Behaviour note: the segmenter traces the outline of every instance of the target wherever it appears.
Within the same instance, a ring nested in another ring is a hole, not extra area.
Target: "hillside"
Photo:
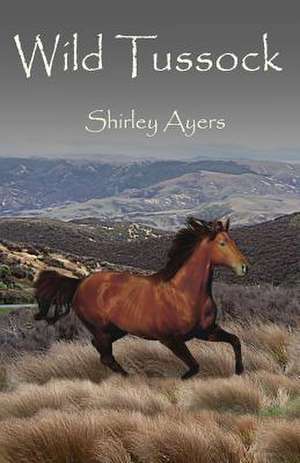
[[[93,219],[70,222],[62,222],[57,220],[41,219],[27,219],[1,218],[0,223],[0,232],[1,240],[35,248],[61,253],[79,260],[85,259],[85,262],[91,262],[93,266],[106,261],[114,264],[125,265],[148,270],[158,270],[164,265],[173,234],[143,226],[126,223],[103,222]],[[243,252],[247,255],[251,264],[249,273],[242,284],[254,284],[271,283],[276,285],[295,286],[300,284],[300,249],[299,245],[300,231],[300,213],[294,213],[265,223],[232,229],[232,234]],[[242,282],[229,271],[221,270],[216,273],[217,280],[232,283]]]
[[[20,245],[9,243],[0,242],[0,304],[4,304],[27,303],[34,302],[33,295],[33,283],[36,276],[40,271],[47,269],[54,269],[70,276],[82,277],[88,275],[94,268],[90,263],[85,264],[83,258],[80,262],[79,258],[72,259],[61,253],[50,252],[50,249],[38,249],[32,246]]]
[[[232,215],[236,224],[249,224],[262,222],[298,210],[300,198],[300,164],[272,162],[200,160],[190,161],[178,161],[174,160],[133,162],[127,164],[90,161],[73,161],[46,159],[34,159],[0,158],[0,215],[5,216],[19,215],[48,217],[67,220],[78,218],[96,217],[102,220],[122,220],[133,221],[168,230],[178,227],[187,215],[196,215],[207,219],[217,216]]]

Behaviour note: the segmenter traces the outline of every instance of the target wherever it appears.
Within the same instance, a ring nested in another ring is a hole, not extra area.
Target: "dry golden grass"
[[[162,412],[172,405],[167,396],[153,390],[146,383],[140,382],[127,382],[119,383],[119,381],[110,380],[99,385],[86,380],[56,380],[43,385],[26,384],[19,386],[17,390],[9,393],[2,393],[0,397],[0,421],[12,417],[31,417],[43,409],[63,410],[72,411],[106,409],[137,411],[146,415],[153,415]]]
[[[43,384],[54,378],[59,379],[90,379],[91,381],[98,382],[109,375],[109,370],[100,363],[99,356],[92,345],[77,343],[68,343],[62,342],[53,345],[47,353],[46,357],[42,354],[26,354],[20,357],[20,360],[13,364],[9,370],[10,380],[12,387],[25,382]]]
[[[192,411],[203,410],[207,409],[216,410],[220,412],[229,411],[233,413],[258,413],[263,404],[263,397],[261,391],[248,379],[235,376],[231,378],[221,379],[213,379],[205,381],[191,381],[178,389],[178,405],[183,408]]]
[[[187,423],[177,422],[166,416],[145,424],[142,430],[138,430],[130,434],[128,448],[133,457],[134,461],[145,462],[164,462],[168,461],[176,463],[183,463],[187,462],[196,463],[205,463],[209,461],[213,462],[224,463],[229,462],[234,463],[238,463],[245,454],[245,450],[237,436],[223,430],[217,425],[211,421],[204,426],[200,427],[193,422]]]
[[[64,463],[68,462],[155,463],[300,463],[300,428],[299,333],[290,333],[283,328],[269,325],[254,328],[230,327],[242,337],[246,372],[242,377],[233,376],[234,362],[232,349],[226,345],[193,341],[188,344],[200,364],[200,373],[193,379],[183,382],[179,377],[186,368],[170,352],[158,343],[129,338],[116,343],[115,355],[131,376],[124,378],[114,374],[101,364],[97,353],[91,345],[79,343],[57,343],[45,354],[19,356],[17,360],[0,364],[0,384],[3,391],[0,395],[0,463]]]
[[[282,374],[276,374],[268,372],[264,370],[259,370],[251,375],[251,379],[266,392],[269,396],[273,397],[277,397],[280,391],[285,391],[292,398],[300,395],[300,381],[296,378],[287,376]]]
[[[288,375],[297,377],[299,380],[300,376],[300,330],[298,330],[294,335],[290,337],[290,341],[288,349],[288,360],[286,368],[286,372]]]
[[[28,354],[23,356],[9,368],[10,383],[15,387],[18,383],[29,382],[43,384],[54,378],[61,379],[88,379],[94,382],[99,382],[109,377],[111,373],[109,369],[101,364],[98,354],[91,344],[73,343],[60,342],[55,344],[49,349],[46,359],[44,355]],[[126,338],[115,344],[115,355],[127,371],[132,375],[140,374],[152,377],[169,377],[178,378],[187,368],[171,353],[163,346],[156,342],[149,342],[134,338]],[[193,341],[188,344],[192,352],[199,362],[200,366],[199,378],[224,377],[231,377],[234,372],[234,357],[231,347],[223,344],[217,344],[197,341]],[[261,369],[272,372],[281,372],[280,367],[268,352],[256,350],[251,346],[249,347],[245,345],[243,349],[245,367],[247,371],[253,371]]]
[[[26,428],[22,419],[12,419],[2,423],[0,434],[0,461],[7,462],[17,461],[21,463],[30,462],[38,463],[43,462],[54,462],[58,463],[67,461],[86,462],[94,462],[103,461],[116,462],[138,461],[143,462],[194,462],[238,463],[245,454],[245,449],[240,439],[234,433],[226,432],[212,420],[200,428],[193,420],[189,423],[177,422],[168,415],[158,416],[156,419],[120,413],[118,418],[116,412],[112,412],[112,416],[104,415],[100,412],[80,413],[70,413],[48,411],[26,421]]]
[[[296,420],[291,422],[274,422],[267,424],[261,430],[258,436],[256,445],[257,463],[299,463],[300,459],[300,420]]]
[[[103,462],[103,455],[105,455],[105,461],[114,463],[131,461],[130,456],[123,446],[121,441],[109,426],[101,426],[101,420],[94,414],[69,414],[57,412],[49,412],[33,419],[28,419],[24,427],[24,420],[18,419],[8,421],[2,424],[0,435],[0,461],[4,463],[16,461],[20,463],[31,462],[38,463],[55,463],[76,462],[88,463]]]
[[[290,339],[290,335],[287,328],[282,326],[283,327],[273,324],[254,324],[253,326],[246,330],[242,328],[240,330],[241,339],[246,343],[253,346],[257,349],[270,353],[278,364],[283,367],[287,364],[288,358],[288,354],[287,352]]]

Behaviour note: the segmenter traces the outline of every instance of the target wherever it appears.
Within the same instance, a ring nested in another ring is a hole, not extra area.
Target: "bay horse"
[[[53,271],[41,271],[35,284],[35,295],[39,305],[39,312],[34,316],[38,320],[44,319],[50,322],[54,322],[68,313],[72,307],[76,314],[93,336],[92,343],[99,353],[103,364],[115,372],[126,375],[126,372],[113,356],[112,343],[130,333],[148,340],[157,340],[172,351],[189,369],[181,378],[188,379],[199,371],[199,365],[184,342],[194,338],[209,341],[230,343],[235,355],[235,372],[240,375],[243,371],[240,339],[236,336],[222,329],[216,322],[217,308],[212,295],[212,284],[214,267],[218,265],[231,268],[238,276],[244,276],[247,272],[247,260],[229,235],[229,220],[224,223],[220,221],[208,222],[191,217],[187,219],[186,226],[177,233],[170,249],[165,267],[160,271],[151,275],[139,275],[116,271],[96,272],[83,279],[70,278]],[[55,306],[55,315],[51,319],[48,315],[51,306]]]

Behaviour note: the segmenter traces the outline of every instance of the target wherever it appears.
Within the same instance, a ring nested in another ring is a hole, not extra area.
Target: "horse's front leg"
[[[231,345],[234,351],[235,355],[235,374],[240,375],[243,373],[244,369],[242,358],[241,345],[240,339],[235,335],[226,331],[216,324],[212,329],[208,331],[207,336],[203,337],[203,335],[195,336],[200,339],[204,339],[208,341],[217,342],[223,342],[227,343]]]
[[[160,342],[169,349],[183,362],[188,366],[189,370],[184,374],[180,377],[184,380],[190,378],[198,373],[199,369],[199,365],[198,363],[189,350],[182,339],[174,338],[169,338],[167,339],[161,339]]]

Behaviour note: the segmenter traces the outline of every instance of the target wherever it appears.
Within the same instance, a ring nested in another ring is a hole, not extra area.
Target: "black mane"
[[[209,222],[199,221],[190,216],[187,220],[186,227],[182,229],[176,234],[171,247],[168,253],[168,259],[165,267],[155,274],[154,276],[164,281],[168,281],[174,277],[175,275],[193,253],[197,244],[201,242],[205,238],[209,236],[214,232],[215,226],[217,224],[223,228],[222,222]],[[219,227],[218,231],[220,231]]]

